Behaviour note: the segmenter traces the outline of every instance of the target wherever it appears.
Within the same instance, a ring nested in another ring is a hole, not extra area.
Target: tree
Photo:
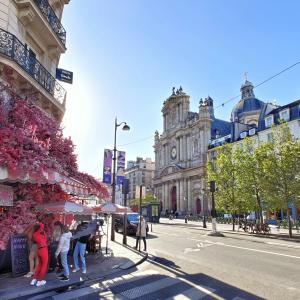
[[[238,163],[233,146],[233,144],[226,144],[216,149],[216,160],[214,161],[208,162],[207,169],[208,181],[215,181],[216,185],[216,190],[215,195],[216,205],[217,209],[223,210],[231,213],[233,217],[233,230],[235,230],[235,215],[237,212],[239,213],[245,209],[245,203],[241,197],[241,192],[239,184],[237,180],[238,167]]]
[[[264,182],[266,193],[266,198],[269,204],[275,207],[284,209],[288,218],[289,228],[289,236],[292,237],[292,226],[290,218],[290,212],[289,205],[293,203],[295,207],[300,201],[300,141],[295,139],[292,135],[288,126],[284,123],[273,128],[273,141],[267,144],[267,148],[268,154],[266,159],[262,163],[265,175]]]
[[[261,224],[263,222],[263,217],[262,213],[263,209],[262,201],[264,192],[264,175],[262,162],[266,159],[267,155],[267,149],[264,145],[260,145],[257,139],[251,138],[246,138],[241,142],[240,146],[235,150],[237,162],[239,167],[237,169],[237,180],[239,183],[240,188],[243,192],[243,199],[247,206],[247,210],[256,211]]]

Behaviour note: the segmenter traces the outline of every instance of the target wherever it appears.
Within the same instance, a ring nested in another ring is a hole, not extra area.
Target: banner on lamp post
[[[111,184],[112,180],[112,160],[113,154],[112,150],[108,149],[105,149],[104,152],[103,170],[103,183]]]
[[[123,182],[123,181],[125,174],[125,151],[118,151],[117,154],[117,174],[116,183],[117,185],[121,185]]]

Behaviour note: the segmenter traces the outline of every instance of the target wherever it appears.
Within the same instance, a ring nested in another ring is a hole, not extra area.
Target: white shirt
[[[70,245],[70,240],[72,236],[72,233],[70,232],[66,232],[68,233],[63,233],[60,238],[58,247],[55,253],[56,255],[57,256],[60,252],[64,252],[69,251]]]

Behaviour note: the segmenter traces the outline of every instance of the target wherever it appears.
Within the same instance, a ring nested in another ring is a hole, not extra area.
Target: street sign
[[[63,69],[57,68],[56,71],[56,79],[57,79],[64,82],[71,84],[73,83],[73,72],[68,71]]]

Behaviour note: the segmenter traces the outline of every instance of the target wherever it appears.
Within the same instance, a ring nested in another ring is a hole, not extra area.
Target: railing
[[[49,93],[61,104],[64,104],[66,95],[66,91],[45,68],[41,64],[36,58],[34,53],[26,47],[12,34],[4,30],[0,29],[0,53],[8,57],[15,62],[34,79]]]
[[[53,30],[64,46],[65,48],[66,42],[66,32],[59,19],[56,15],[53,9],[50,5],[48,1],[49,0],[35,0],[36,5],[37,5],[41,12],[48,22]]]

